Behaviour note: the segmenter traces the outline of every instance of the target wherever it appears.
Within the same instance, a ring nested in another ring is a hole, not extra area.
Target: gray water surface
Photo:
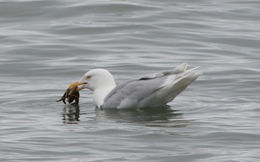
[[[0,117],[0,161],[26,161],[83,162],[87,161],[112,162],[119,161],[174,162],[208,162],[237,161],[255,162],[260,160],[260,15],[260,1],[246,0],[220,0],[216,1],[206,0],[166,0],[162,1],[152,0],[90,0],[86,1],[78,0],[0,0]],[[173,68],[184,61],[193,66],[200,66],[204,74],[164,109],[123,111],[113,110],[96,110],[92,101],[92,93],[86,90],[82,91],[79,107],[55,102],[63,93],[69,84],[80,79],[85,72],[92,68],[105,68],[111,71],[118,83],[141,76]]]

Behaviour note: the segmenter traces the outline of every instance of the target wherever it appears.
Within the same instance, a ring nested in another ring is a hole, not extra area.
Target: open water
[[[260,162],[260,1],[256,0],[162,0],[90,0],[86,1],[78,0],[0,0],[0,158],[1,162],[31,161],[40,162],[114,162],[118,161],[153,162],[241,162]],[[92,68],[106,68],[112,72],[118,83],[141,76],[173,68],[184,61],[193,66],[201,66],[202,76],[182,93],[165,109],[120,111],[114,110],[110,111],[96,110],[93,104],[91,94],[88,90],[81,91],[80,107],[55,102],[63,93],[69,84],[80,79],[85,72]]]

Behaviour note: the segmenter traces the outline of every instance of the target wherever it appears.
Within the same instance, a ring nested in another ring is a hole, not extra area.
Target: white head
[[[93,69],[91,70],[90,70],[86,73],[83,76],[80,80],[79,82],[85,84],[85,88],[87,88],[93,91],[97,90],[95,89],[104,88],[109,86],[115,86],[115,82],[113,77],[110,72],[104,69]]]
[[[87,88],[94,92],[94,99],[97,106],[100,107],[103,103],[105,98],[109,93],[116,85],[113,77],[111,73],[108,71],[104,69],[93,69],[91,70],[90,70],[86,73],[83,76],[80,80],[79,83],[84,84],[84,88]]]

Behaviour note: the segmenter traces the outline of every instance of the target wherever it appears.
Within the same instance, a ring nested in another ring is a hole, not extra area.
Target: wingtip
[[[203,72],[195,72],[194,75],[196,78],[196,79],[203,74],[201,73]]]

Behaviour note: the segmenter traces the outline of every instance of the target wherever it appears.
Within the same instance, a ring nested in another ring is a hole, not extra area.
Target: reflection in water
[[[109,120],[113,120],[117,122],[132,123],[136,123],[143,124],[147,126],[155,127],[159,126],[160,127],[186,127],[189,123],[189,121],[183,119],[182,113],[178,113],[177,111],[172,109],[168,106],[165,106],[167,107],[140,109],[119,110],[117,109],[106,109],[104,110],[96,109],[96,115],[97,119]]]
[[[112,122],[123,123],[136,123],[151,127],[185,127],[191,123],[187,120],[183,119],[183,115],[177,111],[167,106],[164,107],[157,108],[137,109],[128,109],[124,110],[112,109],[103,109],[105,110],[98,109],[97,108],[95,112],[96,114],[95,120],[105,122],[114,121]],[[68,104],[64,106],[62,117],[63,117],[63,122],[67,124],[77,124],[80,120],[79,121],[80,115],[80,108],[78,104]]]
[[[78,104],[66,104],[64,107],[62,117],[63,115],[63,119],[64,123],[71,124],[77,124],[78,121],[81,121],[79,120],[80,116],[80,109]]]

